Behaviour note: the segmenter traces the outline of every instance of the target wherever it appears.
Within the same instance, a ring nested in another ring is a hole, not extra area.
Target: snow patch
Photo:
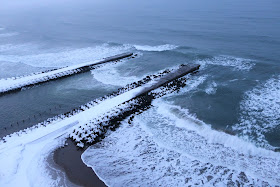
[[[44,186],[55,186],[64,182],[58,178],[53,178],[53,173],[46,169],[47,162],[46,159],[50,153],[54,151],[57,148],[64,144],[64,141],[66,138],[65,134],[69,128],[70,128],[77,123],[71,123],[69,124],[61,124],[51,125],[47,127],[43,127],[30,130],[27,134],[19,132],[17,134],[13,134],[6,138],[7,142],[0,141],[0,186],[36,186],[37,182]]]

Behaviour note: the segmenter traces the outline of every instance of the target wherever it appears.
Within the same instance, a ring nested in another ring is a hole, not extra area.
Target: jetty
[[[106,58],[102,60],[94,62],[79,64],[62,68],[56,69],[49,71],[42,72],[37,74],[33,74],[28,76],[18,77],[14,77],[6,79],[1,79],[0,82],[0,96],[10,93],[19,91],[25,88],[29,87],[43,83],[68,77],[77,74],[83,73],[92,70],[96,66],[107,63],[112,62],[116,62],[122,59],[126,58],[133,57],[133,53],[127,52],[129,53],[124,53]]]
[[[162,77],[156,82],[150,86],[148,87],[146,87],[135,96],[136,97],[147,94],[148,93],[151,91],[156,89],[169,83],[170,82],[175,80],[186,75],[195,71],[199,69],[200,65],[194,64],[188,64],[186,65],[184,64],[176,70]]]
[[[188,74],[195,72],[199,69],[200,65],[191,64],[189,65],[181,65],[178,69],[171,71],[166,71],[157,75],[153,76],[154,78],[147,80],[149,81],[142,80],[137,82],[131,83],[131,86],[136,86],[131,89],[123,93],[120,90],[120,94],[112,97],[109,97],[101,102],[96,102],[96,105],[88,109],[81,112],[89,113],[90,119],[85,123],[80,123],[74,130],[70,135],[71,139],[76,142],[77,146],[82,147],[86,145],[90,145],[96,141],[99,141],[102,136],[106,133],[107,129],[114,129],[118,127],[121,122],[129,117],[128,123],[133,120],[134,116],[150,108],[152,102],[157,96],[152,91],[157,89],[161,87],[167,87],[162,92],[168,91],[171,92],[177,91],[178,88],[175,85],[175,88],[169,85],[169,84],[185,86],[185,84],[181,84],[179,79],[183,77]],[[164,95],[163,93],[159,93],[159,95]]]

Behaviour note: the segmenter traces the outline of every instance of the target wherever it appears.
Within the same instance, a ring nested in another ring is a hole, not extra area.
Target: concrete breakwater
[[[30,87],[36,85],[54,80],[59,80],[57,79],[65,78],[71,76],[75,74],[83,73],[95,68],[96,66],[110,62],[115,62],[122,59],[126,58],[133,57],[133,53],[124,53],[118,55],[112,56],[96,62],[86,63],[80,64],[52,70],[39,73],[35,73],[29,76],[15,77],[0,80],[0,96],[3,95],[14,92],[22,90],[24,88]]]
[[[150,108],[152,103],[153,99],[160,97],[166,94],[167,92],[170,93],[177,91],[186,85],[186,79],[183,79],[182,77],[199,69],[199,65],[181,65],[177,70],[171,71],[167,70],[161,73],[157,79],[153,78],[153,82],[150,76],[148,76],[144,79],[145,81],[140,81],[135,85],[142,84],[137,88],[135,88],[127,92],[134,92],[131,94],[125,93],[117,97],[125,98],[122,103],[115,106],[111,108],[107,112],[97,116],[93,119],[73,130],[69,137],[80,147],[84,147],[86,145],[90,145],[101,139],[108,129],[115,129],[123,120],[127,119],[129,124],[133,120],[134,116],[141,113],[146,110]],[[152,92],[157,89],[161,87],[161,91],[157,92]],[[148,79],[150,83],[144,84]],[[123,95],[128,95],[124,97],[120,97]],[[133,91],[137,89],[137,91]]]

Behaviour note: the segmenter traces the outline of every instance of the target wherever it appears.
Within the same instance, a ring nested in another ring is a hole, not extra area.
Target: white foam
[[[207,125],[188,114],[188,112],[176,106],[169,105],[159,100],[152,104],[156,106],[136,117],[131,125],[125,122],[121,126],[117,131],[113,132],[102,141],[92,146],[85,151],[82,156],[83,161],[87,166],[92,167],[100,178],[109,186],[171,186],[204,185],[208,186],[212,185],[223,186],[233,184],[250,185],[259,186],[266,183],[273,185],[279,184],[280,180],[280,160],[279,153],[257,148],[253,145],[242,140],[237,137],[213,130]]]
[[[267,81],[263,84],[258,85],[258,86],[250,91],[246,92],[243,99],[240,104],[240,108],[242,112],[240,119],[240,123],[235,125],[232,129],[240,131],[240,136],[251,141],[255,141],[258,145],[267,147],[271,147],[265,139],[264,134],[274,129],[275,128],[280,126],[280,121],[279,123],[280,115],[280,76],[272,78]]]
[[[94,78],[95,79],[100,82],[104,84],[107,84],[117,86],[125,86],[128,84],[139,80],[140,79],[135,76],[128,76],[124,74],[120,74],[118,68],[121,64],[119,63],[115,64],[109,64],[100,68],[91,71],[91,72]]]
[[[204,60],[200,60],[195,63],[197,63],[201,65],[203,67],[209,65],[215,65],[229,67],[233,67],[235,71],[236,70],[247,70],[247,71],[251,69],[255,64],[253,60],[248,59],[240,58],[230,56],[220,55],[222,56],[218,56],[211,59]]]
[[[212,83],[208,84],[207,89],[206,87],[205,91],[208,95],[212,95],[216,93],[217,89],[217,84],[214,80]]]
[[[0,61],[19,62],[27,64],[32,66],[39,67],[61,67],[79,64],[79,63],[83,63],[97,60],[106,57],[115,55],[126,52],[128,51],[129,47],[120,46],[118,47],[112,47],[106,44],[103,44],[105,45],[76,49],[60,49],[60,51],[54,52],[50,52],[38,54],[24,55],[0,55]]]
[[[169,44],[165,44],[165,45],[152,46],[146,45],[133,45],[137,50],[144,51],[158,52],[165,51],[173,50],[177,48],[177,46]]]
[[[167,117],[175,121],[175,125],[181,128],[184,128],[191,131],[196,131],[196,133],[205,138],[210,142],[213,143],[221,144],[226,147],[231,147],[229,148],[234,149],[237,151],[244,152],[244,154],[272,156],[276,154],[272,151],[261,148],[257,148],[256,146],[249,142],[244,141],[236,136],[234,136],[212,129],[210,125],[205,124],[203,121],[199,120],[194,116],[190,114],[187,109],[182,109],[181,107],[165,103],[159,100],[152,104],[158,108],[157,113]]]

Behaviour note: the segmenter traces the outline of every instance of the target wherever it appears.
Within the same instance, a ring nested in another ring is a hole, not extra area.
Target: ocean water
[[[127,1],[117,2],[112,0],[98,1],[39,1],[27,0],[11,2],[3,0],[0,5],[0,79],[24,75],[54,68],[89,62],[120,53],[131,51],[138,54],[138,58],[123,61],[117,64],[108,64],[90,72],[55,81],[16,93],[0,97],[0,137],[33,125],[50,117],[70,110],[89,101],[110,93],[125,85],[162,70],[178,66],[179,64],[196,63],[201,65],[200,71],[187,81],[187,86],[178,93],[170,94],[153,102],[153,107],[135,118],[131,126],[125,121],[118,130],[109,133],[103,141],[89,148],[82,156],[84,162],[95,170],[102,180],[111,186],[130,185],[153,185],[182,186],[186,184],[211,185],[275,185],[280,183],[280,177],[277,171],[280,166],[280,154],[274,151],[280,149],[280,67],[279,63],[280,55],[280,2],[276,0],[262,1],[212,1],[208,0],[203,2],[178,0],[174,1]]]

